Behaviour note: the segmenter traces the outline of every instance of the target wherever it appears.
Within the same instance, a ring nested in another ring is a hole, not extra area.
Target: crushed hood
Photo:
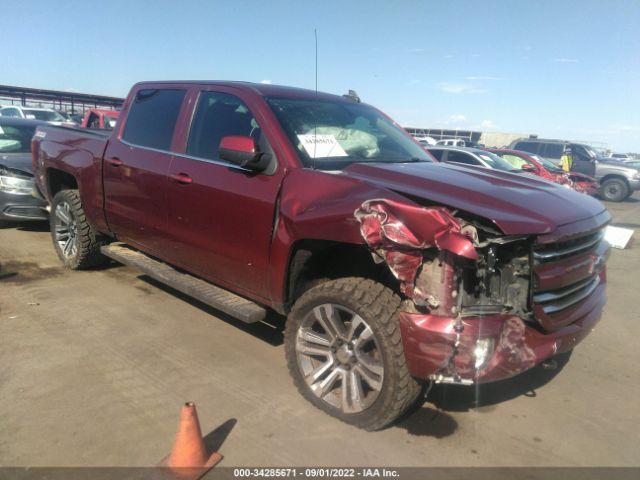
[[[557,227],[593,217],[607,209],[598,200],[568,188],[527,175],[503,172],[477,167],[464,167],[424,162],[417,163],[367,163],[352,164],[343,171],[344,175],[366,181],[396,192],[431,203],[465,211],[492,221],[504,233],[510,235],[543,234],[553,232]]]

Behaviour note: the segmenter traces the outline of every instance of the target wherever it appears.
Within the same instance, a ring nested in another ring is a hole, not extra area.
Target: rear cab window
[[[546,143],[545,146],[544,152],[538,152],[544,157],[548,158],[561,159],[564,149],[564,145],[560,143]]]
[[[169,152],[178,116],[187,90],[180,89],[142,89],[137,92],[128,113],[122,139],[126,143],[136,146],[151,148]]]
[[[539,149],[540,143],[536,142],[517,142],[515,146],[515,149],[535,154],[537,154]]]

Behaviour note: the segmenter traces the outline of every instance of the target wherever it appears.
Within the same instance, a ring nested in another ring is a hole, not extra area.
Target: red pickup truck
[[[577,345],[599,320],[605,301],[605,263],[609,249],[602,233],[611,216],[598,200],[536,178],[470,167],[437,164],[397,123],[353,95],[339,96],[293,88],[237,82],[149,82],[134,85],[111,135],[87,130],[45,126],[38,129],[33,140],[33,160],[38,190],[51,204],[51,234],[59,257],[71,270],[93,267],[113,258],[245,322],[262,321],[269,310],[287,317],[283,344],[290,372],[300,393],[323,411],[366,430],[382,429],[403,413],[417,398],[428,381],[468,384],[493,381],[513,376]]]
[[[117,110],[99,109],[95,108],[87,110],[80,125],[83,128],[107,130],[113,130],[114,127],[119,114]]]

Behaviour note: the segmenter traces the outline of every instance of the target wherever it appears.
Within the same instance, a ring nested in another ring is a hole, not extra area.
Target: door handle
[[[121,160],[117,157],[111,157],[113,158],[108,158],[106,159],[109,164],[114,167],[118,167],[122,165],[123,165],[123,161]]]
[[[180,173],[176,174],[171,174],[170,177],[172,180],[178,183],[187,185],[192,183],[192,178],[187,174],[183,173]]]

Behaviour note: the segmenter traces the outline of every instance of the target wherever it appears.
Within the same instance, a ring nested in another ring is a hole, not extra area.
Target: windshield
[[[431,157],[399,127],[375,109],[367,105],[322,99],[297,99],[274,97],[269,97],[265,99],[274,112],[292,143],[296,148],[303,164],[307,167],[328,170],[339,170],[354,162],[382,162],[387,163],[420,161],[429,162]]]
[[[579,145],[576,147],[582,147],[586,151],[587,155],[591,157],[591,158],[595,158],[600,156],[602,156],[597,154],[596,150],[591,147],[587,145]]]
[[[65,118],[57,112],[48,110],[23,109],[26,118],[36,118],[34,119],[50,122],[64,122]]]
[[[489,152],[484,152],[476,154],[492,168],[505,171],[512,172],[517,172],[522,171],[518,168],[516,168],[508,162],[501,158],[499,156]]]
[[[0,153],[29,153],[31,149],[31,140],[35,131],[35,126],[0,125]]]

